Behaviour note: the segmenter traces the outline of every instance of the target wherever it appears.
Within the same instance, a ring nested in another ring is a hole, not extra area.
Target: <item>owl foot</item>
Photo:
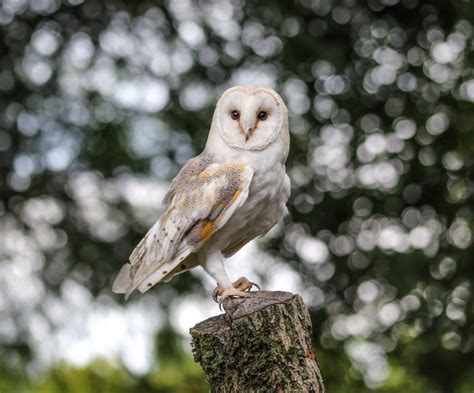
[[[249,294],[243,290],[242,290],[235,288],[222,288],[222,287],[218,285],[214,290],[212,296],[213,300],[220,305],[219,306],[219,307],[222,312],[222,304],[225,299],[231,297],[236,297],[241,298],[250,296],[249,295]]]
[[[232,284],[234,288],[224,288],[219,285],[215,288],[212,294],[213,300],[220,305],[226,298],[231,297],[245,297],[249,296],[246,291],[251,289],[254,286],[260,290],[260,286],[255,283],[251,282],[245,277],[241,277],[236,281]]]
[[[248,280],[247,278],[243,277],[241,277],[233,283],[233,287],[238,289],[242,291],[246,291],[251,289],[255,286],[258,290],[261,290],[260,286],[257,284]]]

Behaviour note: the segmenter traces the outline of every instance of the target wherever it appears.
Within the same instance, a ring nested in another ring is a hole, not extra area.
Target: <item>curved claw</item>
[[[259,291],[261,291],[261,289],[259,285],[254,282],[250,282],[251,285],[256,287],[258,290]],[[250,289],[252,288],[248,288],[248,291],[252,290]]]
[[[251,291],[251,289],[255,286],[260,291],[261,289],[259,285],[254,282],[249,281],[247,278],[243,277],[242,277],[233,283],[233,285],[234,287],[239,289],[242,291]]]
[[[214,301],[215,302],[220,304],[218,297],[222,294],[223,290],[220,286],[218,286],[213,290],[212,294],[212,298]]]
[[[253,287],[256,287],[260,292],[261,290],[259,285],[254,282],[250,281],[244,277],[242,277],[233,283],[233,288],[224,288],[218,285],[212,293],[212,298],[215,302],[219,304],[219,308],[222,312],[222,302],[225,298],[230,297],[245,297],[249,296],[246,292],[250,292]]]

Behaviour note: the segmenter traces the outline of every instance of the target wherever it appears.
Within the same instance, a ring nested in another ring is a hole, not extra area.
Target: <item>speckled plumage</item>
[[[124,265],[114,283],[113,290],[118,293],[125,293],[127,298],[137,287],[142,293],[161,281],[167,281],[174,276],[200,264],[212,275],[221,287],[226,288],[232,285],[223,267],[223,258],[232,255],[251,240],[268,232],[287,211],[286,204],[290,191],[290,181],[284,169],[289,147],[288,119],[286,107],[277,93],[268,88],[239,86],[226,91],[217,104],[205,149],[200,155],[190,160],[182,169],[173,181],[163,201],[169,206],[164,213],[137,246],[130,257],[130,262]],[[258,121],[258,114],[263,110],[269,115],[265,120]],[[241,118],[235,120],[230,117],[231,111],[239,111]]]

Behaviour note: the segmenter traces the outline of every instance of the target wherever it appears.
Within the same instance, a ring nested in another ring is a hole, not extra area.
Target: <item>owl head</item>
[[[281,97],[271,88],[255,86],[237,86],[226,90],[219,100],[214,113],[212,131],[217,132],[226,145],[235,148],[247,150],[262,150],[269,146],[280,136],[286,139],[288,135],[288,114],[287,109]]]

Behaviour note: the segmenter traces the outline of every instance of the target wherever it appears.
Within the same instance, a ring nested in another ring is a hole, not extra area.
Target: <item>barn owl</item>
[[[282,98],[272,89],[263,87],[237,86],[226,90],[217,103],[204,152],[189,160],[174,179],[164,199],[167,209],[132,252],[128,263],[123,266],[113,284],[113,292],[124,293],[127,299],[136,288],[143,293],[161,281],[168,281],[176,275],[200,265],[215,279],[217,286],[213,293],[214,300],[221,301],[228,297],[245,297],[255,284],[243,277],[234,282],[230,280],[224,267],[224,258],[231,256],[251,240],[267,233],[287,212],[286,204],[290,193],[290,181],[284,168],[289,149],[288,113]]]

